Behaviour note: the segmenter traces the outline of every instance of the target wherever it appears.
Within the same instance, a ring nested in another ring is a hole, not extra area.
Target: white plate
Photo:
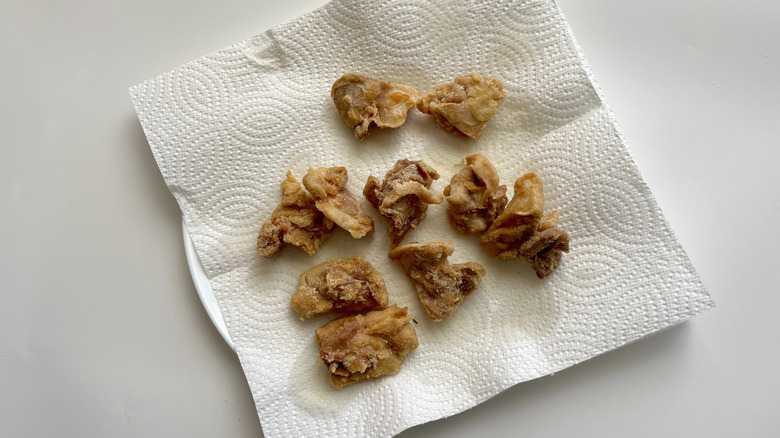
[[[196,290],[203,305],[209,317],[226,343],[235,351],[234,345],[228,331],[209,280],[206,275],[189,234],[186,225],[182,218],[182,227],[186,258]]]

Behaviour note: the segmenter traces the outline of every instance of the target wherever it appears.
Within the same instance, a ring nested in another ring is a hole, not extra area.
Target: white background
[[[239,362],[211,324],[196,295],[184,258],[180,213],[155,164],[126,91],[129,86],[286,21],[325,3],[321,0],[251,1],[5,1],[0,4],[0,367],[0,437],[117,437],[134,436],[261,437],[261,428]],[[780,428],[780,261],[776,252],[780,238],[780,1],[691,1],[559,0],[647,181],[718,306],[687,323],[549,377],[517,386],[466,413],[406,431],[401,437],[544,436],[776,436]]]

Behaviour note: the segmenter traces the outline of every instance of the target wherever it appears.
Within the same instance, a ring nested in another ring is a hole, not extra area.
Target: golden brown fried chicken
[[[271,257],[280,251],[285,242],[302,248],[307,254],[312,255],[320,246],[324,240],[331,232],[334,224],[316,208],[314,199],[306,193],[288,170],[285,180],[281,184],[283,199],[281,203],[274,211],[271,218],[262,225],[257,241],[257,251],[265,258]]]
[[[469,138],[478,139],[487,123],[497,112],[506,95],[500,80],[496,78],[485,79],[474,71],[469,75],[456,77],[453,82],[442,85],[430,92],[424,93],[417,102],[417,109],[423,113],[432,115],[445,131],[449,131]]]
[[[480,234],[486,231],[493,221],[504,209],[507,203],[506,185],[499,185],[499,177],[495,168],[486,157],[480,154],[474,154],[465,158],[468,166],[453,176],[449,184],[444,191],[448,204],[447,214],[453,226],[462,233]]]
[[[488,253],[502,259],[519,258],[531,264],[539,278],[543,279],[560,265],[563,252],[569,252],[569,235],[563,230],[556,228],[558,217],[557,209],[542,217],[544,202],[542,179],[536,173],[528,173],[515,181],[515,194],[503,212],[480,238],[480,245]]]
[[[412,281],[423,306],[431,320],[437,322],[452,315],[464,297],[472,293],[477,288],[480,281],[486,272],[482,265],[472,262],[450,265],[446,258],[454,252],[453,244],[440,242],[433,242],[428,244],[413,243],[400,246],[390,251],[389,257],[404,268],[407,275]]]
[[[343,167],[326,168],[322,167],[315,169],[310,169],[303,179],[303,183],[316,202],[316,208],[322,212],[326,217],[351,234],[353,238],[360,238],[373,231],[374,227],[372,218],[364,211],[354,195],[345,187],[348,179],[347,170]]]
[[[443,201],[443,197],[430,191],[432,181],[439,178],[439,174],[423,161],[398,160],[392,169],[388,171],[381,183],[378,178],[370,176],[363,191],[364,196],[382,215],[388,218],[387,231],[393,248],[397,246],[404,238],[408,232],[416,228],[421,221],[426,217],[428,204],[438,204]]]
[[[536,173],[528,173],[516,180],[514,187],[515,192],[513,197],[504,210],[493,222],[486,232],[480,237],[480,244],[486,252],[499,258],[505,259],[519,257],[519,246],[526,241],[537,228],[541,217],[544,203],[542,180]]]
[[[320,347],[319,357],[328,367],[331,382],[336,388],[368,379],[396,373],[401,367],[408,354],[419,346],[415,328],[410,324],[411,316],[407,312],[407,307],[399,308],[396,304],[386,308],[362,314],[340,317],[317,329],[315,333]]]
[[[376,80],[354,73],[346,73],[333,84],[331,94],[342,121],[352,129],[356,138],[362,141],[374,125],[380,128],[398,128],[405,122],[408,112],[415,104],[420,94],[418,90],[406,85]]]
[[[291,305],[300,315],[302,320],[328,312],[357,312],[369,310],[376,307],[387,305],[387,290],[382,276],[363,256],[343,259],[333,259],[317,265],[301,274],[298,286],[291,299]]]
[[[569,252],[569,237],[566,231],[555,228],[551,228],[535,232],[526,242],[521,245],[519,253],[521,258],[530,264],[535,271],[538,278],[543,279],[559,267],[562,257],[562,252]]]

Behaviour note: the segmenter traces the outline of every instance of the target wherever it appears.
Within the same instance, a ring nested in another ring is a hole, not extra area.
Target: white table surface
[[[4,0],[0,6],[0,287],[0,437],[128,437],[132,436],[259,437],[263,434],[238,360],[212,326],[197,297],[185,263],[179,209],[160,176],[128,97],[127,87],[322,5],[323,0],[251,1],[48,1]],[[780,1],[690,1],[559,0],[648,182],[718,307],[680,326],[549,377],[517,386],[465,413],[403,432],[401,437],[556,436],[775,436],[780,430],[780,314],[780,232]]]

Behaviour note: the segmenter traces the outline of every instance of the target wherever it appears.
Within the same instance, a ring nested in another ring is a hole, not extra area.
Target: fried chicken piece
[[[480,244],[485,251],[492,255],[502,259],[515,258],[520,256],[519,248],[536,230],[542,216],[544,201],[542,180],[536,173],[531,172],[517,179],[514,186],[515,194],[503,212],[496,218],[486,232],[480,237]]]
[[[280,186],[283,198],[282,202],[273,212],[271,218],[262,225],[257,241],[257,252],[268,259],[280,251],[284,243],[291,244],[300,247],[309,255],[314,254],[327,236],[331,233],[334,224],[318,210],[312,197],[307,194],[289,171]]]
[[[310,169],[303,179],[303,183],[316,202],[316,208],[322,212],[325,216],[347,231],[356,239],[363,237],[374,230],[374,224],[372,218],[364,211],[354,195],[345,187],[348,179],[347,170],[343,167],[339,167]]]
[[[470,75],[456,77],[453,82],[442,85],[430,92],[424,93],[417,102],[417,108],[420,112],[432,115],[445,131],[452,132],[462,136],[478,139],[487,123],[497,112],[506,95],[500,80],[496,78],[485,79],[473,71]]]
[[[454,249],[452,243],[433,242],[428,244],[413,243],[400,246],[390,251],[389,257],[404,268],[407,275],[412,281],[423,306],[431,320],[438,322],[452,315],[464,297],[476,290],[481,279],[487,273],[480,263],[471,262],[451,265],[447,262],[447,257],[453,253]]]
[[[558,210],[554,210],[549,213],[541,218],[539,223],[537,227],[537,231],[542,231],[546,230],[550,228],[554,228],[557,224],[558,218]]]
[[[408,112],[414,105],[420,95],[419,91],[407,85],[381,81],[354,73],[346,73],[333,84],[331,94],[342,121],[353,130],[355,137],[359,140],[364,139],[374,125],[380,128],[396,128],[401,126],[406,120]]]
[[[302,320],[328,312],[357,312],[364,311],[381,306],[386,306],[388,301],[386,288],[382,275],[363,257],[330,260],[313,267],[301,274],[298,286],[291,299],[291,305],[300,315]]]
[[[515,194],[502,214],[495,220],[486,233],[481,236],[480,244],[485,251],[499,258],[520,258],[531,265],[540,279],[545,278],[560,265],[563,252],[569,252],[569,236],[565,231],[557,228],[558,211],[554,210],[542,217],[544,201],[542,180],[536,173],[528,173],[515,181]]]
[[[439,204],[443,201],[443,197],[430,191],[432,181],[439,178],[439,174],[423,161],[398,160],[395,165],[385,176],[381,184],[378,178],[370,176],[364,188],[363,193],[367,200],[384,216],[388,217],[387,230],[392,247],[397,246],[404,238],[407,233],[417,227],[427,214],[428,204]]]
[[[480,154],[474,154],[465,158],[468,166],[453,176],[449,185],[445,188],[444,193],[448,202],[447,214],[453,226],[459,231],[466,234],[480,234],[486,231],[495,219],[504,209],[507,203],[506,185],[499,185],[499,177],[495,168],[486,157]]]
[[[565,230],[554,228],[550,228],[544,230],[535,232],[527,241],[522,244],[519,250],[520,257],[531,265],[535,271],[539,279],[543,279],[555,270],[561,264],[562,252],[569,252],[569,237]]]
[[[331,382],[335,388],[369,379],[396,373],[409,353],[418,347],[418,341],[415,329],[410,323],[412,317],[407,312],[407,307],[399,308],[396,304],[383,309],[371,311],[367,313],[340,317],[319,328],[315,332],[320,348],[319,357],[328,367]]]

